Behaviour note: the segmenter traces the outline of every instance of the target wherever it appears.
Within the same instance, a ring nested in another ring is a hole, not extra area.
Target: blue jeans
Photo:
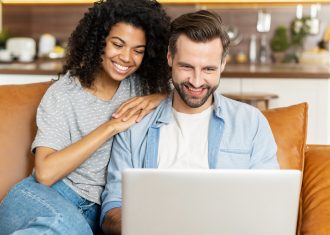
[[[69,234],[90,235],[99,232],[99,222],[100,206],[81,197],[70,188],[62,181],[59,181],[50,187],[37,183],[34,177],[30,176],[17,184],[12,188],[0,205],[0,235],[13,234],[17,235],[24,234],[32,235],[47,234]]]

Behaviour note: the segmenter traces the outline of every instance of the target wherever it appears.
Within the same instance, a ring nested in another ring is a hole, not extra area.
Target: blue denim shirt
[[[274,169],[279,168],[276,155],[277,147],[269,125],[266,119],[259,110],[249,105],[232,100],[214,93],[214,110],[210,122],[208,136],[208,161],[210,169]],[[104,191],[102,195],[102,201],[101,224],[106,213],[113,208],[120,207],[122,198],[121,191],[121,172],[127,168],[157,168],[160,127],[169,123],[172,118],[172,97],[169,97],[159,105],[157,109],[148,115],[140,122],[136,124],[128,130],[117,135],[114,138],[110,161],[108,167],[107,183]]]

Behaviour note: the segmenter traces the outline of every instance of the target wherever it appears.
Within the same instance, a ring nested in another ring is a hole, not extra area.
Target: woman
[[[48,89],[38,108],[37,119],[38,131],[31,150],[35,152],[35,173],[13,187],[0,206],[0,226],[2,234],[9,234],[15,231],[25,234],[90,234],[99,230],[100,195],[105,184],[105,176],[113,135],[127,129],[158,105],[168,91],[168,73],[166,55],[168,41],[169,19],[159,4],[153,0],[109,0],[96,2],[84,16],[70,37],[66,61],[63,72],[63,76]]]

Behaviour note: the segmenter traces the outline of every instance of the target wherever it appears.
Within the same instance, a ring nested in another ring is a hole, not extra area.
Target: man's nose
[[[191,77],[190,76],[189,82],[196,88],[198,88],[202,86],[203,84],[202,74],[199,70],[195,70]]]

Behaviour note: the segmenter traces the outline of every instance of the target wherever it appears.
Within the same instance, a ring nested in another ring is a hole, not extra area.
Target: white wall
[[[279,98],[270,101],[269,106],[271,108],[287,106],[303,102],[307,102],[309,107],[308,116],[308,124],[307,143],[312,144],[330,144],[330,79],[319,79],[315,78],[309,79],[296,79],[288,78],[284,79],[258,78],[242,78],[244,79],[221,78],[220,85],[218,91],[223,93],[228,92],[249,92],[272,93],[277,94]]]
[[[18,74],[0,74],[0,85],[13,84],[20,84],[35,83],[49,81],[53,79],[57,79],[57,75],[36,75]]]

